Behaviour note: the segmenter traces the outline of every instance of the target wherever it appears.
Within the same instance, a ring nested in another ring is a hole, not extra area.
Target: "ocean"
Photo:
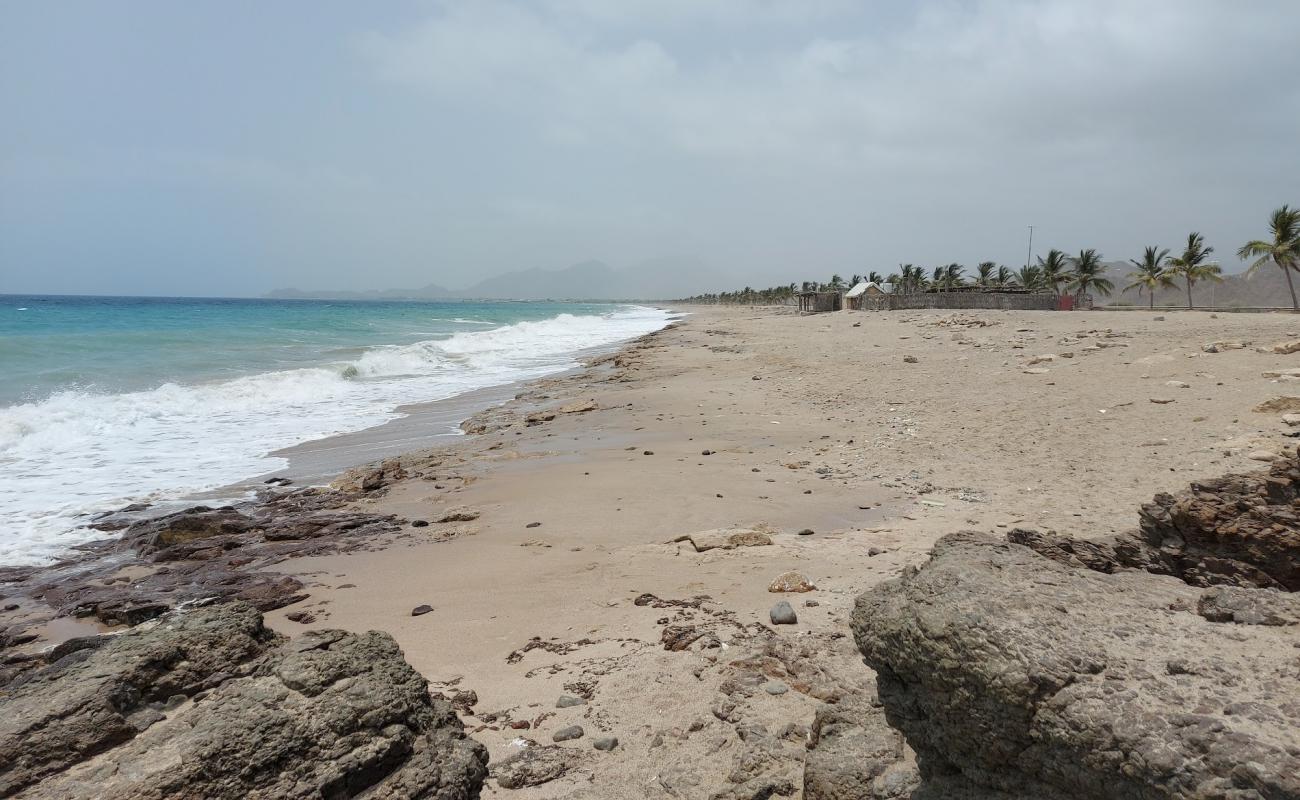
[[[46,563],[73,545],[105,535],[85,527],[92,515],[134,502],[174,500],[278,469],[285,461],[268,453],[305,441],[365,429],[399,417],[398,405],[447,399],[468,392],[556,373],[576,366],[581,351],[614,344],[665,327],[669,312],[640,306],[565,303],[317,301],[0,295],[0,564]]]

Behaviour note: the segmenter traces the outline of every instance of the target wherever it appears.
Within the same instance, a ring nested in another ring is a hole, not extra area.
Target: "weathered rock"
[[[1300,412],[1300,397],[1290,396],[1269,399],[1255,406],[1252,410],[1258,413],[1287,413]]]
[[[610,736],[598,738],[593,740],[592,745],[594,749],[607,752],[611,751],[617,747],[619,743],[617,737]]]
[[[582,761],[578,750],[556,746],[542,746],[534,744],[526,747],[519,752],[493,765],[491,773],[501,787],[507,789],[517,789],[540,785],[561,777]]]
[[[915,763],[907,759],[903,736],[888,725],[883,709],[863,696],[833,705],[823,705],[817,711],[809,733],[803,780],[804,800],[880,800],[884,798],[907,798],[920,782]]]
[[[1272,590],[1247,589],[1238,587],[1223,586],[1212,588],[1204,592],[1197,601],[1197,614],[1212,622],[1224,622],[1247,625],[1271,625],[1275,626],[1300,625],[1300,595]]]
[[[432,612],[435,609],[430,605],[424,603],[413,608],[410,613],[411,616],[421,616]]]
[[[437,513],[434,521],[439,523],[462,522],[466,522],[476,520],[481,516],[481,512],[476,509],[461,506],[449,508]]]
[[[352,469],[342,475],[331,484],[332,488],[343,492],[360,493],[369,493],[379,490],[396,481],[407,478],[408,474],[398,459],[392,458],[379,463]]]
[[[1294,340],[1292,341],[1280,342],[1272,345],[1270,349],[1273,354],[1290,354],[1300,352],[1300,340]]]
[[[817,588],[807,577],[796,571],[789,571],[778,576],[770,585],[768,591],[774,593],[786,593],[790,592],[799,593],[812,591]]]
[[[1066,566],[1019,545],[967,531],[940,539],[928,564],[859,597],[851,621],[856,641],[878,677],[879,695],[889,719],[914,748],[927,797],[991,797],[1002,791],[1016,798],[1139,800],[1158,797],[1211,798],[1300,797],[1300,689],[1293,666],[1296,638],[1295,627],[1215,624],[1192,612],[1201,591],[1179,581],[1138,572],[1105,573]]]
[[[586,705],[587,701],[581,698],[569,695],[561,695],[556,702],[556,708],[565,708],[577,706]]]
[[[685,535],[672,539],[673,543],[689,541],[696,552],[703,552],[714,549],[733,549],[741,547],[768,546],[773,543],[768,533],[760,528],[730,528],[708,530]]]
[[[786,601],[781,601],[772,607],[769,614],[771,622],[776,625],[797,624],[797,615],[790,603]]]
[[[264,626],[257,611],[243,604],[227,604],[168,615],[130,631],[97,649],[77,651],[64,658],[84,657],[65,666],[62,660],[34,674],[0,698],[0,796],[27,798],[141,798],[350,797],[364,792],[374,798],[475,796],[486,772],[486,751],[467,739],[448,704],[430,699],[424,680],[404,660],[388,634],[316,630],[285,644]],[[201,703],[185,702],[206,692]]]
[[[573,740],[584,737],[585,732],[581,725],[572,725],[560,729],[555,732],[552,737],[553,741],[557,742],[561,742]]]
[[[1203,351],[1209,353],[1218,353],[1233,350],[1243,349],[1251,344],[1250,343],[1236,340],[1227,340],[1209,343],[1203,346]]]

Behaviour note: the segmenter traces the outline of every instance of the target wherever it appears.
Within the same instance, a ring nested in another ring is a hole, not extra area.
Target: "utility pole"
[[[1027,258],[1025,263],[1025,267],[1028,268],[1032,259],[1032,246],[1034,226],[1031,225],[1027,227],[1029,232]]]

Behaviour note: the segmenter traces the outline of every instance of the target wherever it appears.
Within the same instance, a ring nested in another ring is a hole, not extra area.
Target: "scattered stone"
[[[482,515],[479,510],[466,507],[453,507],[442,512],[435,521],[439,523],[464,522],[469,522],[477,519]]]
[[[554,733],[552,738],[555,743],[579,739],[584,736],[585,732],[581,725],[573,725],[560,729]]]
[[[569,695],[561,695],[556,702],[556,708],[565,708],[577,706],[586,705],[587,701],[581,698]]]
[[[805,600],[803,605],[808,608],[818,607],[820,605],[818,601],[811,599]]]
[[[1260,413],[1287,413],[1300,412],[1300,397],[1292,396],[1285,396],[1268,400],[1261,403],[1254,407],[1254,411]]]
[[[1059,357],[1055,354],[1043,354],[1041,355],[1033,356],[1026,362],[1026,366],[1032,366],[1043,363],[1054,363]]]
[[[430,523],[426,520],[422,519],[411,520],[411,526],[415,528],[421,528],[428,527]]]
[[[1174,398],[1164,397],[1153,397],[1149,398],[1150,402],[1154,404],[1170,404],[1175,402]]]
[[[654,452],[650,450],[645,450],[644,452],[643,450],[643,455],[648,456],[654,455]]]
[[[1283,414],[1281,420],[1287,425],[1293,427],[1300,426],[1300,414],[1294,413]]]
[[[540,527],[542,523],[535,521],[526,524],[525,527],[530,529],[533,528]]]
[[[770,585],[768,591],[774,593],[795,592],[799,593],[812,591],[817,588],[807,577],[796,571],[788,571],[777,577]]]
[[[1252,460],[1267,462],[1272,462],[1277,458],[1277,454],[1271,451],[1265,450],[1256,450],[1249,453],[1247,457]]]
[[[786,601],[780,601],[771,608],[769,616],[773,625],[790,625],[797,624],[797,616],[792,606]]]
[[[605,737],[597,738],[592,741],[592,745],[594,749],[607,752],[611,751],[617,747],[619,743],[617,737]]]
[[[778,681],[772,681],[763,685],[764,691],[770,695],[778,696],[785,694],[789,691],[789,687],[785,683]]]
[[[286,619],[302,624],[308,624],[314,622],[316,618],[311,612],[304,610],[300,610],[286,614]]]
[[[1034,368],[1028,368],[1021,371],[1025,374],[1032,375],[1039,375],[1050,374],[1050,369],[1036,367]]]
[[[904,363],[913,363],[911,364],[919,363],[919,359],[915,356],[911,355],[905,355],[902,359]]]
[[[1207,353],[1218,353],[1233,350],[1243,349],[1248,346],[1251,342],[1234,341],[1222,341],[1214,342],[1204,345],[1202,349]]]
[[[709,456],[713,455],[715,451],[710,450],[706,449],[701,452],[702,457],[703,456]]]
[[[814,535],[814,530],[806,528],[799,531],[797,535],[802,536],[809,536]]]
[[[1154,317],[1153,316],[1153,321],[1165,321],[1166,317],[1163,315],[1158,315]]]
[[[419,616],[430,613],[435,609],[431,606],[426,604],[415,606],[411,611],[411,617]]]
[[[1272,353],[1284,355],[1300,352],[1300,340],[1292,340],[1294,341],[1282,342],[1272,345],[1270,349]]]
[[[1182,381],[1175,380],[1165,381],[1165,385],[1174,388],[1186,389],[1190,388],[1190,384]]]

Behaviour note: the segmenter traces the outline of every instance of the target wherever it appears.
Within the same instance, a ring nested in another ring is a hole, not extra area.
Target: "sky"
[[[851,2],[840,0],[571,0],[355,3],[346,0],[65,2],[0,2],[0,292],[246,296],[281,287],[355,290],[440,284],[456,289],[505,271],[598,259],[626,269],[663,256],[700,259],[702,291],[892,270],[900,263],[1025,263],[1029,225],[1034,225],[1034,250],[1097,248],[1108,261],[1137,257],[1148,243],[1177,249],[1190,231],[1202,231],[1230,272],[1240,243],[1266,235],[1268,212],[1285,202],[1300,206],[1300,4],[1292,0],[971,0]]]

